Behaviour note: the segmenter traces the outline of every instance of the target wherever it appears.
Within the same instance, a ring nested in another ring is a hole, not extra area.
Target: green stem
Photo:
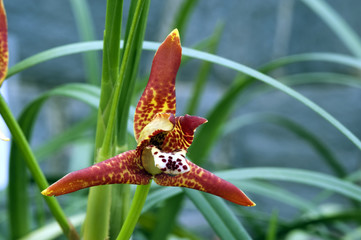
[[[101,96],[98,117],[96,140],[96,163],[114,156],[116,135],[115,133],[118,117],[117,111],[126,68],[129,66],[130,50],[134,42],[136,27],[139,21],[143,6],[145,1],[139,0],[137,3],[130,30],[127,42],[124,49],[124,53],[119,73],[118,74],[119,52],[114,53],[109,49],[116,47],[118,52],[120,41],[120,19],[122,8],[121,1],[115,0],[107,1],[107,11],[104,41],[103,68]],[[87,215],[84,227],[84,239],[104,239],[108,237],[109,231],[109,225],[111,202],[111,186],[102,186],[90,190],[87,211]]]
[[[136,189],[136,190],[132,203],[129,213],[119,234],[117,238],[117,240],[121,240],[130,239],[140,215],[144,204],[151,186],[151,183],[150,183],[146,185],[138,185]]]
[[[103,151],[107,151],[111,146],[111,141],[113,138],[113,133],[115,128],[116,118],[115,118],[117,110],[121,91],[125,73],[129,63],[130,53],[131,48],[134,42],[135,35],[135,31],[145,2],[142,0],[138,0],[137,4],[133,19],[131,26],[131,29],[129,33],[128,40],[125,46],[122,61],[118,78],[115,84],[115,89],[113,97],[111,100],[110,116],[106,130],[102,148]]]
[[[33,177],[40,190],[42,190],[48,187],[48,183],[36,160],[36,159],[20,127],[8,106],[3,97],[0,94],[0,112],[11,133],[14,140],[18,146],[23,155],[25,162]],[[70,239],[79,239],[78,235],[75,230],[71,223],[67,220],[65,215],[56,199],[52,197],[44,197],[45,200],[50,210],[62,229],[65,235]]]

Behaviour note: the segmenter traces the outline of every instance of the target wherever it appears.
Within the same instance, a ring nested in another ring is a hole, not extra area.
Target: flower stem
[[[22,130],[0,93],[0,114],[3,118],[8,127],[11,132],[13,138],[23,155],[26,164],[39,189],[42,190],[48,187],[48,183],[43,173],[40,168],[36,159]],[[51,197],[44,197],[45,200],[50,210],[62,229],[65,235],[70,239],[79,239],[78,235],[75,229],[67,219],[58,202],[55,198]]]
[[[132,203],[129,213],[119,234],[117,238],[117,240],[119,240],[130,239],[140,215],[144,204],[148,194],[151,184],[150,182],[149,184],[145,185],[138,185],[136,189],[136,190]]]

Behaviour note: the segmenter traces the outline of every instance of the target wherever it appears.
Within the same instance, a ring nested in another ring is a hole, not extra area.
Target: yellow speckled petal
[[[0,0],[0,87],[6,76],[8,67],[8,49],[7,30],[7,22],[5,9],[4,7],[3,0]]]
[[[76,171],[68,174],[50,186],[46,189],[42,191],[42,194],[46,196],[57,196],[73,192],[82,189],[94,186],[112,184],[134,184],[143,185],[148,184],[152,176],[145,171],[141,164],[139,156],[136,150],[132,150],[123,153],[112,158],[101,162],[87,168]]]
[[[146,125],[141,132],[138,139],[138,146],[142,144],[144,141],[148,140],[156,135],[162,132],[168,132],[172,130],[174,126],[175,122],[175,118],[173,114],[167,113],[158,113],[154,116],[153,120]]]
[[[148,83],[137,105],[134,118],[134,131],[136,140],[138,141],[139,136],[144,127],[150,122],[157,113],[167,113],[176,114],[175,79],[181,60],[181,56],[182,52],[178,30],[173,30],[160,46],[155,54]]]
[[[250,200],[242,191],[232,184],[225,180],[218,177],[212,173],[188,161],[187,163],[190,167],[190,171],[180,175],[174,176],[163,173],[155,176],[155,182],[160,185],[165,186],[171,186],[184,187],[194,189],[212,194],[223,198],[234,203],[245,206],[255,206],[255,203]]]
[[[186,114],[186,116],[176,117],[175,121],[175,125],[172,131],[171,131],[166,135],[161,147],[163,151],[168,152],[173,152],[180,149],[187,151],[193,141],[195,131],[198,126],[207,122],[208,121],[204,118],[196,116],[191,116]]]

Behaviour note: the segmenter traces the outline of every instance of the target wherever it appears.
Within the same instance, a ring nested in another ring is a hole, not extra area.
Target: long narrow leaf
[[[313,10],[319,17],[323,19],[326,24],[327,24],[344,43],[349,50],[357,57],[361,57],[361,41],[357,34],[336,11],[329,6],[326,1],[320,0],[302,0],[305,4]]]
[[[227,223],[223,221],[223,219],[219,217],[219,216],[215,210],[207,201],[202,193],[188,189],[183,189],[183,190],[197,208],[200,211],[212,228],[221,239],[225,239],[229,240],[236,239],[228,228]]]
[[[299,124],[292,120],[275,114],[259,113],[257,114],[249,114],[240,116],[229,121],[227,125],[224,130],[224,134],[228,134],[236,131],[236,129],[249,124],[253,124],[259,122],[268,122],[276,124],[290,131],[306,141],[307,143],[311,145],[316,152],[320,155],[325,162],[338,176],[342,177],[346,177],[346,171],[340,162],[332,152],[316,135],[309,131]]]
[[[361,221],[361,211],[359,210],[354,210],[356,209],[347,211],[342,211],[330,214],[324,214],[312,217],[308,219],[298,221],[287,226],[279,230],[277,236],[282,239],[284,235],[295,229],[305,229],[310,225],[314,226],[317,224],[322,224],[331,223],[336,221],[340,221],[344,222],[346,221],[355,222],[360,225]]]
[[[248,233],[240,222],[235,215],[225,203],[224,200],[212,195],[208,194],[204,194],[204,197],[206,200],[212,207],[216,212],[223,222],[227,223],[227,227],[230,231],[236,240],[237,239],[251,239],[251,238]]]
[[[179,29],[180,35],[184,37],[186,32],[187,24],[189,20],[191,14],[198,2],[198,0],[186,0],[184,1],[183,1],[176,14],[174,20],[173,24],[171,25],[172,29],[177,28]]]
[[[361,187],[344,180],[339,179],[325,174],[305,170],[301,170],[288,168],[282,168],[266,167],[262,168],[248,168],[224,171],[222,172],[217,172],[216,175],[230,181],[235,180],[253,179],[276,180],[291,182],[295,182],[321,188],[322,189],[329,190],[334,192],[356,200],[361,202]]]
[[[332,84],[344,86],[361,89],[361,80],[359,77],[355,76],[348,75],[328,72],[314,72],[310,73],[303,73],[281,77],[280,80],[281,81],[288,85],[292,85],[293,86],[301,84],[317,84],[321,83],[326,84]]]
[[[255,193],[275,200],[291,206],[296,208],[304,212],[308,211],[316,207],[316,206],[302,198],[286,190],[276,186],[276,185],[265,182],[258,181],[252,180],[243,180],[241,181],[233,181],[234,184],[247,192]]]
[[[150,193],[147,198],[147,200],[143,207],[142,212],[143,213],[149,210],[157,204],[158,204],[164,200],[165,200],[181,193],[182,193],[182,190],[179,188],[161,188],[156,190],[155,190]]]
[[[23,132],[21,128],[18,124],[11,112],[2,96],[0,94],[0,113],[3,117],[12,134],[12,135],[24,157],[25,162],[31,173],[40,190],[45,189],[48,185],[47,181],[39,166]],[[71,224],[67,220],[59,204],[55,198],[44,197],[52,213],[58,222],[62,229],[65,235],[70,239],[77,239],[79,238],[75,230]]]
[[[331,124],[349,139],[355,146],[361,150],[361,141],[348,129],[336,119],[323,109],[313,102],[299,93],[283,84],[275,79],[254,70],[250,68],[230,60],[221,57],[187,48],[183,48],[183,54],[199,59],[224,66],[246,74],[254,78],[264,82],[279,90],[284,92],[302,103],[314,111]],[[317,59],[324,61],[333,61],[354,67],[361,68],[361,63],[357,59],[345,56],[334,54],[311,54],[307,55],[303,55],[294,57],[293,61],[304,61],[307,59],[315,61]],[[30,65],[35,65],[35,60],[31,58],[31,61],[24,64],[14,66],[16,70],[12,70],[8,75],[12,74]],[[160,43],[145,42],[143,47],[148,50],[156,50]],[[99,47],[95,42],[91,49],[89,44],[87,50],[97,50],[93,48]],[[44,55],[40,58],[38,54],[36,57],[37,61],[44,60]],[[277,64],[289,64],[289,59]]]
[[[13,143],[11,149],[10,164],[9,191],[9,199],[11,215],[10,214],[11,225],[14,229],[13,232],[14,238],[21,237],[24,233],[19,230],[22,229],[21,224],[26,224],[28,217],[27,191],[28,180],[24,163],[23,162],[23,157],[17,145]],[[49,97],[58,96],[63,96],[72,97],[85,102],[95,107],[97,107],[99,99],[99,89],[83,84],[70,84],[59,87],[47,92],[31,102],[25,107],[20,115],[18,122],[27,140],[31,138],[32,130],[38,113],[45,102]],[[26,229],[26,225],[22,228]]]
[[[195,114],[199,104],[199,102],[205,88],[205,85],[211,70],[212,64],[209,62],[203,62],[200,68],[194,84],[193,91],[190,99],[188,102],[188,104],[186,112],[187,114],[191,115]],[[219,43],[223,30],[223,23],[222,25],[218,25],[215,29],[213,34],[210,39],[210,45],[208,49],[210,53],[214,54],[215,53]]]
[[[103,49],[103,41],[92,41],[90,42],[75,43],[57,47],[50,49],[34,55],[23,60],[11,67],[8,72],[6,77],[8,78],[15,74],[20,72],[26,69],[46,61],[60,57],[91,51],[98,51]],[[283,66],[299,62],[316,61],[321,61],[340,64],[361,70],[361,62],[356,58],[341,54],[327,53],[305,53],[279,58],[269,63],[262,67],[262,71],[267,71],[276,69]],[[159,47],[160,43],[145,41],[143,41],[143,50],[155,51]],[[194,51],[191,55],[184,49],[190,49],[183,46],[183,50],[182,54],[186,57],[194,57]],[[196,57],[195,58],[203,60],[208,60],[202,56]],[[119,47],[123,47],[122,40]]]
[[[89,7],[86,0],[70,0],[74,16],[76,21],[77,27],[81,41],[91,41],[95,40],[94,25],[91,16]],[[99,84],[100,75],[100,71],[99,67],[100,65],[98,61],[98,52],[88,52],[83,54],[85,72],[87,77],[88,82],[95,85]]]

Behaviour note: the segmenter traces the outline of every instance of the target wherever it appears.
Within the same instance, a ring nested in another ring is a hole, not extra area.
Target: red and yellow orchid
[[[6,76],[8,67],[8,50],[7,31],[7,21],[5,9],[2,0],[0,0],[0,87]]]
[[[6,76],[8,67],[8,49],[7,30],[7,21],[6,14],[3,2],[4,1],[0,0],[0,87]],[[0,140],[7,141],[11,140],[5,136],[0,129]]]
[[[134,184],[143,185],[147,184],[153,179],[158,184],[164,186],[174,186],[190,188],[213,194],[240,205],[251,206],[255,205],[242,191],[232,184],[187,160],[185,156],[193,140],[195,129],[208,120],[200,117],[187,115],[176,117],[175,79],[181,60],[182,50],[178,30],[173,30],[158,49],[154,57],[149,80],[136,108],[134,120],[134,131],[137,142],[137,148],[123,153],[87,168],[70,173],[43,191],[42,194],[48,196],[57,196],[93,186],[111,184]]]

